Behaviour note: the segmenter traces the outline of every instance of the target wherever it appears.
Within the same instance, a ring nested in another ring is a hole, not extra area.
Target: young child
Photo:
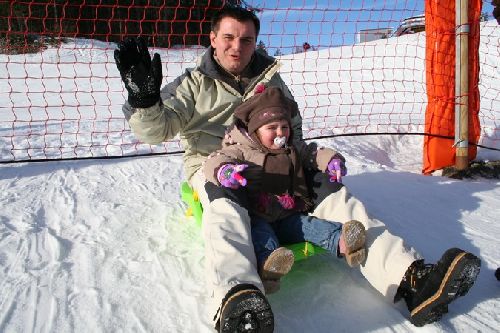
[[[295,102],[285,97],[280,88],[258,86],[255,95],[235,109],[236,124],[229,128],[222,144],[222,148],[210,155],[204,165],[204,172],[207,180],[221,186],[232,188],[246,187],[249,203],[252,237],[258,269],[267,294],[278,291],[280,278],[289,272],[294,262],[293,252],[285,247],[280,247],[280,243],[294,243],[308,241],[325,249],[338,257],[344,257],[351,267],[359,265],[366,258],[365,245],[365,228],[359,221],[351,221],[343,224],[317,218],[306,214],[312,206],[304,172],[305,169],[316,169],[330,173],[332,181],[341,181],[341,176],[346,175],[345,159],[338,153],[331,149],[318,147],[315,143],[298,145],[292,142],[291,118],[299,112]]]

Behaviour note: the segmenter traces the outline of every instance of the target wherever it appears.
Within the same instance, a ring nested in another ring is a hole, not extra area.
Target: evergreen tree
[[[261,52],[267,55],[267,51],[265,43],[261,40],[260,40],[256,47],[257,51],[260,52]]]

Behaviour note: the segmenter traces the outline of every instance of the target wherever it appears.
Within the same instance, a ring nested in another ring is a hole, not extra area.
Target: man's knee
[[[218,186],[210,182],[205,182],[205,190],[207,194],[208,198],[210,202],[221,198],[230,200],[242,207],[248,210],[248,202],[247,193],[245,188],[241,187],[237,189],[232,189],[221,186]]]

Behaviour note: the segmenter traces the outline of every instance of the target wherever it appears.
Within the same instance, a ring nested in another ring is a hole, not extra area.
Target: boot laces
[[[423,280],[424,281],[425,281],[434,268],[436,266],[432,264],[425,264],[422,259],[414,263],[416,264],[412,267],[412,268],[409,273],[408,281],[411,291],[415,292],[418,288]]]

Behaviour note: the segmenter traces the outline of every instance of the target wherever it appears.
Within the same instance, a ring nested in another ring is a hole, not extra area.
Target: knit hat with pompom
[[[298,114],[298,107],[296,102],[288,98],[283,94],[282,90],[276,87],[269,87],[264,89],[260,88],[261,92],[256,89],[256,94],[240,105],[236,108],[234,113],[235,117],[242,121],[247,128],[249,135],[253,133],[260,127],[273,121],[285,119],[291,126],[291,118]],[[262,87],[260,84],[258,87]]]

